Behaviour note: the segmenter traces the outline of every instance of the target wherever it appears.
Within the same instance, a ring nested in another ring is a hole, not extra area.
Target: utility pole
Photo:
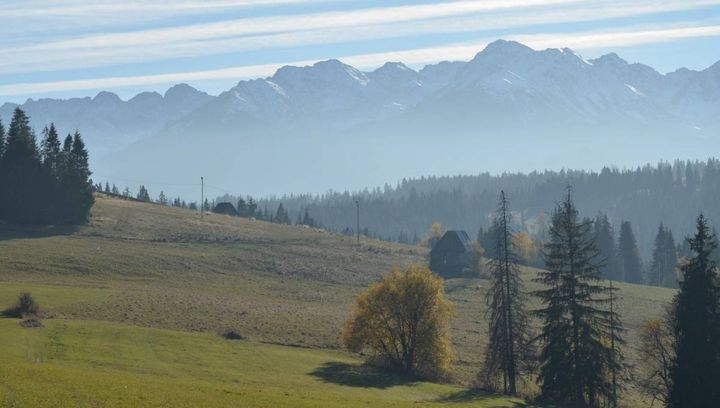
[[[611,407],[616,408],[617,406],[617,380],[616,375],[615,352],[615,330],[614,299],[614,293],[613,282],[614,281],[610,280],[610,315],[611,323],[610,327],[611,335],[611,370],[612,380]]]
[[[360,245],[360,208],[359,199],[356,199],[355,204],[356,202],[356,226],[357,244]]]
[[[200,204],[201,218],[203,218],[204,214],[204,178],[205,177],[201,176],[201,200]]]

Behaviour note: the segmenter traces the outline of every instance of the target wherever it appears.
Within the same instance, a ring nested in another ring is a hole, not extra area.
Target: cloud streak
[[[513,28],[530,25],[591,21],[635,15],[681,10],[720,4],[720,0],[700,0],[690,4],[683,0],[626,0],[609,3],[581,2],[574,0],[505,0],[501,1],[464,1],[429,5],[393,7],[289,16],[276,16],[126,33],[99,35],[26,47],[6,48],[0,51],[6,57],[0,60],[0,73],[27,72],[105,66],[116,64],[143,62],[270,49],[373,40],[435,34]],[[531,8],[560,3],[578,3],[575,7],[562,10],[537,10]]]
[[[249,65],[224,69],[124,77],[114,77],[38,83],[24,83],[4,85],[0,86],[0,96],[40,94],[63,91],[108,89],[132,86],[142,86],[225,79],[243,79],[269,76],[283,65],[303,66],[315,62],[307,60],[272,64]],[[579,51],[600,48],[629,46],[670,41],[681,39],[720,36],[720,26],[702,26],[697,27],[651,28],[640,30],[604,31],[527,35],[510,35],[508,39],[519,41],[535,49],[542,49],[550,47],[570,47]],[[339,58],[344,62],[362,69],[369,69],[379,66],[387,61],[401,61],[411,65],[418,65],[434,63],[445,60],[468,60],[488,44],[487,40],[434,47],[346,56]]]

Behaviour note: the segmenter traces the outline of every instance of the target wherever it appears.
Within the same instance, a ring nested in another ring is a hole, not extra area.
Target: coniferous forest
[[[30,118],[19,108],[14,111],[12,119],[7,129],[0,122],[0,220],[10,223],[32,225],[64,225],[81,224],[87,221],[94,199],[87,152],[81,135],[77,131],[61,140],[54,125],[44,128],[39,145],[30,123]]]
[[[669,280],[658,276],[658,268],[669,269],[653,262],[656,245],[661,245],[666,252],[670,250],[666,243],[670,241],[678,256],[687,256],[690,251],[685,239],[693,232],[690,227],[698,213],[703,212],[712,221],[720,218],[720,162],[717,158],[704,161],[680,161],[643,166],[632,169],[604,168],[600,171],[555,171],[494,175],[487,173],[468,176],[426,177],[402,180],[398,185],[355,192],[330,192],[320,195],[296,195],[257,200],[259,208],[275,208],[282,202],[292,218],[307,211],[319,225],[334,231],[354,233],[356,221],[356,200],[360,201],[361,233],[386,240],[408,243],[417,243],[424,239],[433,223],[438,222],[446,229],[466,230],[474,239],[476,235],[487,250],[491,243],[483,243],[482,235],[490,229],[494,216],[498,191],[504,190],[512,203],[511,225],[519,233],[527,233],[538,250],[547,239],[551,216],[549,212],[568,185],[573,187],[575,204],[580,215],[598,221],[594,232],[599,235],[598,249],[608,258],[609,264],[601,269],[620,272],[616,279],[637,282],[657,283],[666,287]],[[535,257],[534,264],[541,266],[539,258]],[[661,239],[656,240],[662,223]]]

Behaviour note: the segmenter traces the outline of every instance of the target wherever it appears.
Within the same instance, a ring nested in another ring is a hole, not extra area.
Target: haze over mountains
[[[78,130],[88,139],[96,181],[110,180],[134,188],[137,180],[173,194],[196,194],[194,184],[202,174],[215,185],[235,193],[263,194],[355,188],[392,182],[407,176],[510,171],[568,167],[589,169],[608,164],[631,165],[677,158],[705,158],[718,151],[720,123],[720,62],[700,72],[683,69],[663,75],[643,64],[629,64],[614,53],[587,62],[570,49],[535,51],[519,43],[497,40],[467,62],[442,62],[416,71],[400,63],[390,62],[372,72],[363,72],[333,59],[305,67],[283,67],[270,78],[245,81],[215,97],[185,85],[174,86],[163,95],[145,92],[125,102],[105,91],[93,98],[29,100],[22,105],[36,126],[54,121],[62,132]],[[2,105],[0,115],[7,125],[14,104]]]

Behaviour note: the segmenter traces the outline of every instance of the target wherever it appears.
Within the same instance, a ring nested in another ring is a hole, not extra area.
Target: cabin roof
[[[445,233],[432,249],[431,252],[437,252],[460,253],[469,252],[473,251],[473,247],[472,242],[466,232],[461,230],[450,230]]]

